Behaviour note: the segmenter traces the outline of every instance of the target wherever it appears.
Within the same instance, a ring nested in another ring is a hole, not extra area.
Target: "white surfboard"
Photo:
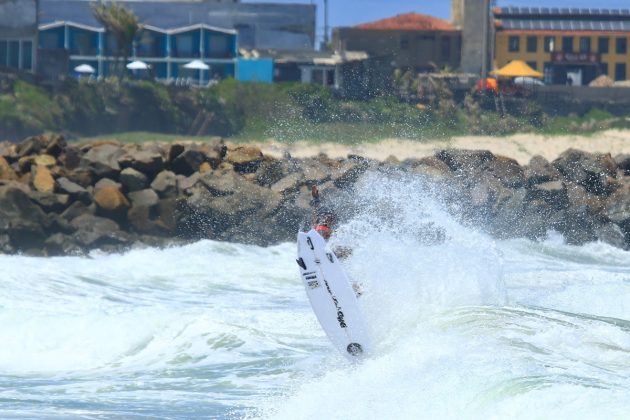
[[[332,251],[327,248],[325,241],[314,229],[306,233],[302,232],[298,233],[298,263],[309,300],[320,324],[335,347],[350,360],[359,360],[365,357],[369,351],[369,344],[367,328],[359,307],[355,293],[337,258]]]

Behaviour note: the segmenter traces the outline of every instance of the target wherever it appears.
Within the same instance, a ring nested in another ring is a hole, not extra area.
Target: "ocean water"
[[[174,418],[263,419],[574,418],[626,418],[630,412],[630,253],[599,243],[569,247],[557,234],[540,243],[523,240],[498,241],[459,223],[447,214],[436,190],[423,180],[367,178],[353,200],[363,208],[339,228],[335,242],[353,247],[353,256],[344,264],[352,278],[362,283],[366,294],[359,300],[369,325],[374,351],[366,362],[352,366],[330,345],[311,311],[295,263],[295,245],[290,243],[267,248],[209,241],[167,249],[138,249],[122,254],[41,259],[22,256],[0,256],[0,418]],[[426,240],[422,233],[439,226],[446,240],[436,244]]]

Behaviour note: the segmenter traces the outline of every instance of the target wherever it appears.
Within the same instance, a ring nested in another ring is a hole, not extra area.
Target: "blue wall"
[[[239,58],[237,62],[237,70],[236,79],[240,81],[245,81],[269,83],[273,83],[273,60],[268,58],[258,59],[247,59]]]

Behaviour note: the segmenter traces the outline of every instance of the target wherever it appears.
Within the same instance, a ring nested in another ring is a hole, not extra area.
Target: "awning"
[[[498,77],[526,77],[543,78],[544,74],[533,69],[522,60],[514,60],[505,66],[497,70],[493,71],[490,73]]]
[[[148,64],[142,61],[138,60],[136,60],[126,65],[126,68],[132,70],[145,70],[149,68]]]
[[[88,64],[83,64],[76,66],[74,69],[74,71],[78,73],[82,73],[91,74],[96,72],[95,68]]]

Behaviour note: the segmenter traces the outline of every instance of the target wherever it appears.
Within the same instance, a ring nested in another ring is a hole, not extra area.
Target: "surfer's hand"
[[[313,185],[311,191],[312,197],[315,199],[319,198],[319,191],[316,185]]]

